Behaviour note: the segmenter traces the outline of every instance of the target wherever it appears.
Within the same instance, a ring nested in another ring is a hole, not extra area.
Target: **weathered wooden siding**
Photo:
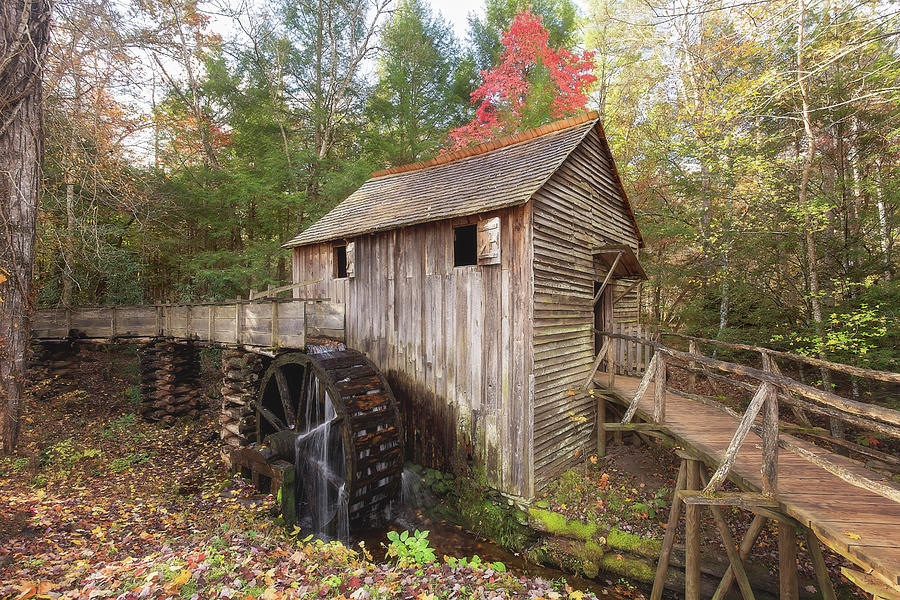
[[[536,488],[540,489],[555,476],[583,458],[580,453],[589,450],[593,431],[594,403],[587,395],[573,391],[581,386],[593,359],[592,300],[596,278],[592,249],[611,244],[627,244],[637,251],[638,237],[616,182],[611,160],[595,128],[535,196],[533,202],[534,261],[534,462]],[[635,291],[621,302],[614,311],[615,319],[636,320],[637,296]],[[617,281],[613,292],[617,298],[627,287],[628,283]]]
[[[533,493],[532,462],[532,409],[529,377],[532,371],[531,324],[531,204],[468,218],[441,221],[355,238],[355,278],[334,280],[332,245],[324,244],[294,248],[294,282],[322,278],[323,282],[297,290],[299,297],[326,297],[347,302],[347,344],[366,353],[387,376],[401,401],[407,426],[408,448],[416,453],[413,459],[448,470],[450,461],[469,454],[476,463],[484,466],[488,483],[506,493],[528,497]],[[501,217],[501,265],[453,267],[453,227],[493,216]]]

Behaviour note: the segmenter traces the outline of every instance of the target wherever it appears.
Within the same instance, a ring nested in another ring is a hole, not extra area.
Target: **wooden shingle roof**
[[[598,121],[597,112],[591,112],[422,162],[397,167],[376,173],[346,199],[284,246],[295,247],[324,242],[439,220],[470,215],[526,203],[559,167]]]

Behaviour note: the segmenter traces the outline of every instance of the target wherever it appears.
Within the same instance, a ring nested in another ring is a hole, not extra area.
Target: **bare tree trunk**
[[[36,220],[40,195],[41,163],[43,152],[42,109],[42,72],[49,39],[50,3],[46,0],[5,0],[0,7],[0,131],[0,224],[2,231],[0,245],[0,368],[0,430],[3,454],[12,453],[17,445],[23,404],[26,353],[30,339],[31,295]]]
[[[799,206],[805,211],[805,242],[809,275],[809,284],[810,304],[814,326],[820,343],[824,343],[824,328],[820,294],[817,252],[814,232],[815,228],[815,220],[811,214],[808,199],[808,188],[817,146],[811,117],[807,76],[804,57],[805,35],[804,23],[805,17],[805,0],[798,0],[797,23],[797,44],[796,49],[797,79],[802,105],[802,118],[807,144],[798,195]],[[843,438],[843,422],[837,419],[831,419],[831,434],[839,438]],[[824,387],[831,388],[830,374],[824,367],[821,372]],[[821,351],[820,358],[825,358]]]
[[[879,226],[881,237],[881,243],[885,264],[885,269],[884,273],[885,277],[888,281],[892,280],[892,264],[891,260],[892,244],[892,236],[889,225],[883,191],[882,174],[883,165],[881,156],[876,157],[876,198],[879,220]]]

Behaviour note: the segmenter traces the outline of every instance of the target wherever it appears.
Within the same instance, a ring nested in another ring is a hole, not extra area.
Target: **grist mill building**
[[[595,405],[581,389],[601,342],[594,332],[613,323],[637,321],[639,287],[633,284],[646,277],[634,256],[643,243],[597,114],[589,113],[444,156],[375,173],[359,189],[290,242],[294,283],[321,280],[297,289],[295,297],[344,302],[346,345],[364,352],[387,377],[401,405],[407,458],[446,471],[464,460],[483,470],[489,484],[507,495],[529,499],[557,475],[581,459],[592,443]],[[596,305],[593,299],[613,264],[616,268]]]

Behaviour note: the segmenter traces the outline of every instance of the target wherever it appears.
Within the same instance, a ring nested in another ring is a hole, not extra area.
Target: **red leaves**
[[[504,48],[498,65],[482,74],[484,83],[471,94],[472,104],[478,104],[475,117],[468,125],[449,131],[450,144],[448,151],[488,141],[493,138],[512,133],[521,128],[536,126],[550,119],[559,119],[584,111],[587,100],[586,89],[596,78],[591,73],[594,67],[592,53],[585,52],[579,56],[564,48],[554,49],[548,46],[549,33],[541,22],[541,18],[526,10],[516,16],[502,38]]]

